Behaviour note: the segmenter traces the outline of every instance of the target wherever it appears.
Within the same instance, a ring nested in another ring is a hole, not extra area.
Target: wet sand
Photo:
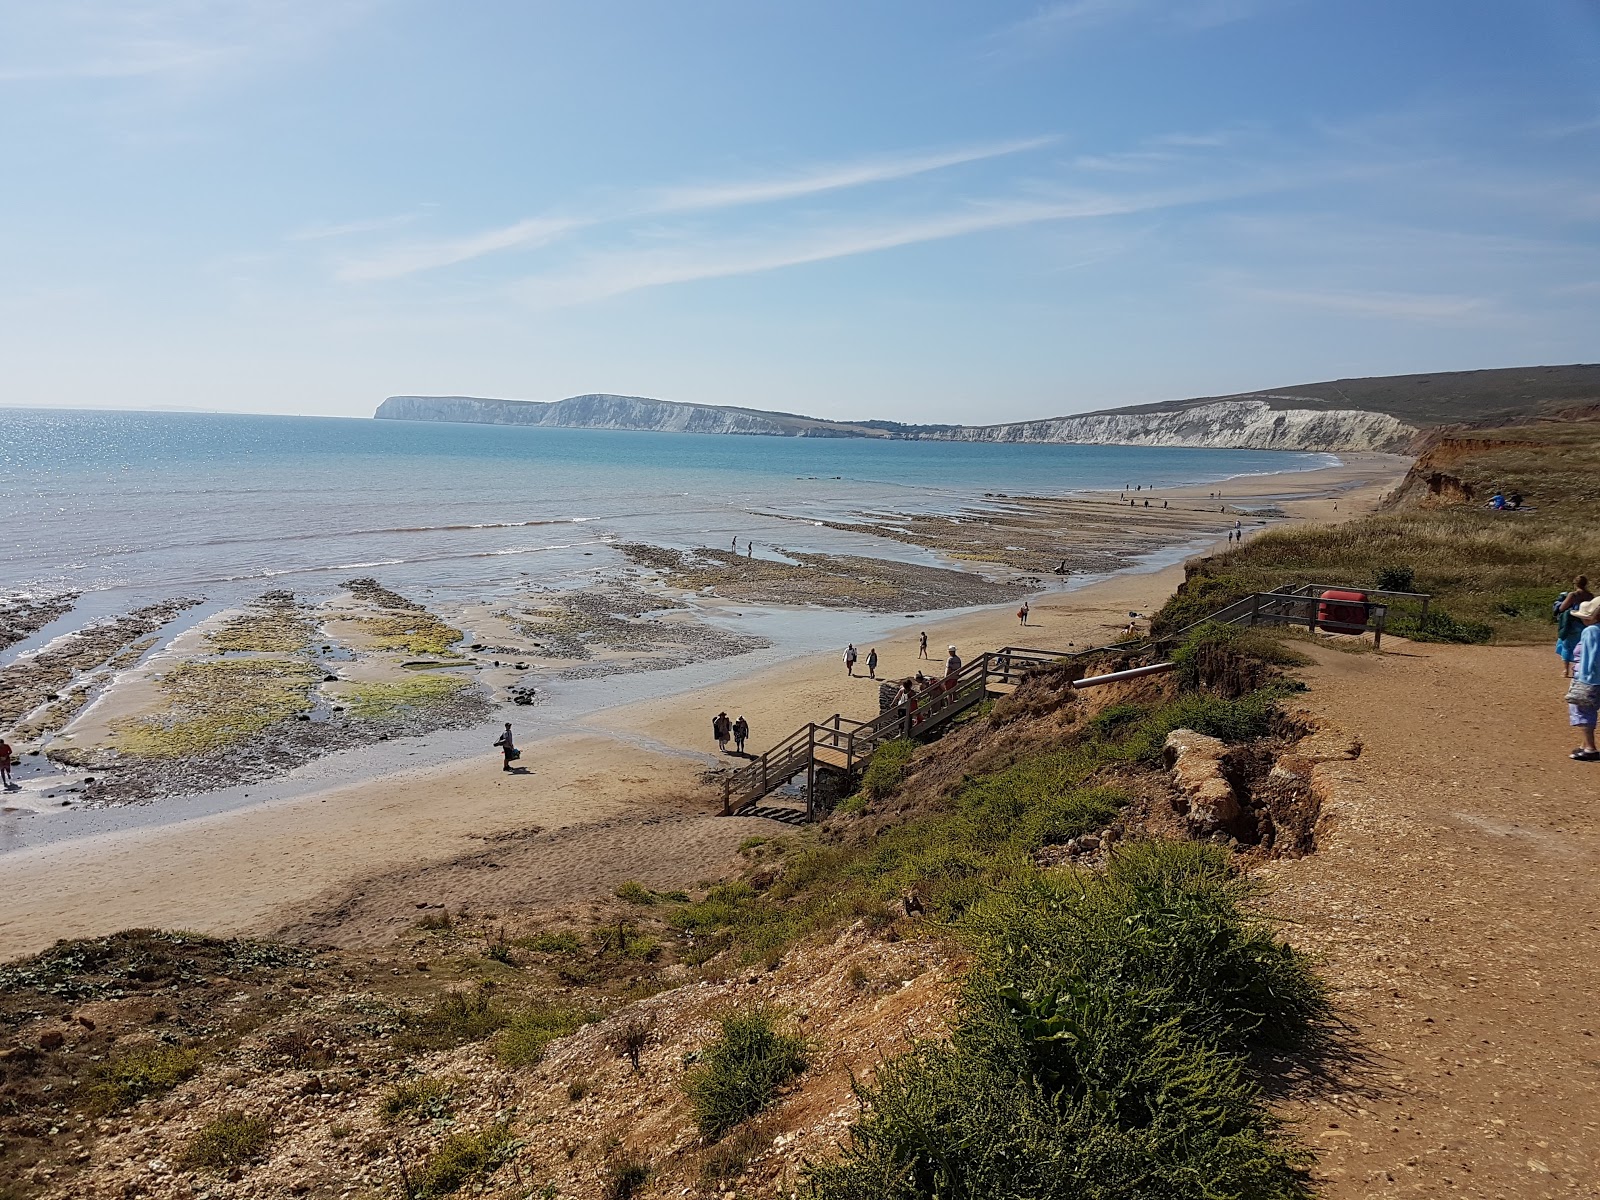
[[[718,761],[709,722],[719,709],[748,717],[758,753],[805,722],[840,712],[862,718],[877,712],[877,684],[847,675],[836,650],[733,677],[714,685],[600,711],[567,724],[561,736],[528,744],[522,762],[529,774],[505,774],[487,743],[481,757],[429,764],[310,794],[8,853],[3,859],[9,902],[0,920],[0,959],[36,951],[58,938],[96,935],[134,926],[180,927],[214,933],[294,932],[307,937],[338,937],[343,919],[358,912],[363,938],[403,921],[408,905],[507,895],[503,885],[475,890],[445,868],[470,858],[498,837],[560,831],[590,822],[631,821],[630,834],[552,840],[521,866],[518,895],[524,901],[608,893],[618,879],[653,877],[666,861],[700,879],[724,874],[753,822],[715,817],[717,792],[700,777]],[[1147,613],[1161,604],[1183,578],[1181,564],[1153,571],[1119,574],[1089,586],[1034,595],[1028,626],[1018,625],[1014,603],[942,619],[909,618],[879,638],[880,676],[941,670],[944,647],[953,641],[966,657],[1007,644],[1062,649],[1106,643],[1126,625],[1129,611]],[[1337,520],[1368,510],[1399,478],[1408,461],[1388,455],[1298,476],[1252,476],[1220,485],[1230,502],[1270,500],[1290,519]],[[928,630],[930,660],[916,658],[916,636]],[[504,868],[486,867],[471,879],[500,874]]]

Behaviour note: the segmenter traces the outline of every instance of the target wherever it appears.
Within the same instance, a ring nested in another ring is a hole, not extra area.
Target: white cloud
[[[454,265],[500,251],[533,249],[550,243],[564,235],[592,223],[581,219],[550,217],[524,219],[509,226],[465,237],[400,245],[362,259],[348,261],[338,268],[335,276],[342,281],[373,281],[397,278],[425,270]]]
[[[763,180],[673,188],[659,192],[643,211],[653,215],[732,207],[794,198],[871,184],[902,179],[955,166],[1038,149],[1058,140],[1054,135],[995,143],[927,155],[888,156],[851,163],[826,165],[795,175]]]
[[[561,307],[591,302],[652,287],[757,273],[991,231],[1054,221],[1104,218],[1200,203],[1239,193],[1239,189],[1196,188],[1135,196],[1088,194],[1039,199],[1008,199],[971,204],[960,210],[892,223],[828,228],[761,241],[747,239],[687,247],[605,252],[588,257],[571,268],[529,277],[513,287],[516,296],[539,307]]]
[[[399,214],[393,216],[338,223],[327,223],[310,226],[284,234],[284,241],[308,241],[330,239],[385,231],[402,227],[414,221],[417,214]]]
[[[528,218],[505,227],[455,239],[396,246],[366,258],[345,262],[335,274],[343,281],[368,281],[397,278],[421,271],[453,265],[502,251],[533,249],[585,228],[623,220],[715,210],[790,199],[902,179],[960,165],[1038,149],[1057,140],[1048,136],[998,142],[924,155],[892,155],[818,167],[769,179],[668,188],[645,194],[640,201],[601,215],[579,218],[545,216]]]
[[[1265,302],[1313,308],[1366,318],[1408,320],[1422,322],[1445,322],[1482,318],[1490,314],[1490,304],[1482,298],[1464,295],[1376,291],[1338,291],[1260,288],[1248,288],[1243,294]]]

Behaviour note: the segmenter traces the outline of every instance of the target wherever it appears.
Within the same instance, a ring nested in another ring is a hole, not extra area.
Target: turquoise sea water
[[[194,594],[223,600],[273,587],[324,593],[352,574],[373,574],[395,588],[468,593],[494,581],[560,583],[617,562],[611,541],[646,540],[675,546],[726,545],[734,535],[765,545],[923,556],[917,549],[838,533],[808,523],[871,510],[951,510],[986,493],[1059,494],[1081,489],[1212,481],[1243,474],[1310,469],[1330,461],[1327,456],[1268,452],[1081,446],[1038,446],[725,436],[244,415],[0,409],[0,594],[74,589],[87,593]]]

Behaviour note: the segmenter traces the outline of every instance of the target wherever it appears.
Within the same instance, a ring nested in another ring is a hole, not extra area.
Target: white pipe
[[[1104,684],[1141,677],[1147,675],[1162,673],[1172,670],[1177,665],[1172,662],[1162,662],[1097,676],[1085,678],[1071,682],[1072,688],[1079,690]]]

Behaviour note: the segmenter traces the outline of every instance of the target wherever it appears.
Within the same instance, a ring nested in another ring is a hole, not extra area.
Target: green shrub
[[[1249,1054],[1260,1047],[1312,1040],[1327,1018],[1326,994],[1306,966],[1248,906],[1252,891],[1214,847],[1140,842],[1113,853],[1104,874],[1036,874],[977,903],[964,927],[978,960],[964,987],[950,1043],[927,1043],[882,1067],[873,1085],[856,1089],[865,1109],[840,1160],[807,1168],[807,1187],[817,1200],[921,1200],[933,1197],[1031,1196],[1299,1200],[1311,1194],[1303,1169],[1308,1159],[1281,1133],[1248,1072]]]
[[[403,1116],[410,1115],[436,1120],[448,1117],[452,1111],[454,1095],[451,1085],[444,1080],[430,1077],[420,1077],[395,1084],[384,1093],[379,1105],[379,1111],[386,1120],[393,1121]]]
[[[470,1182],[485,1178],[506,1162],[516,1150],[518,1143],[505,1123],[498,1123],[480,1131],[452,1135],[443,1140],[415,1173],[402,1169],[400,1190],[405,1200],[432,1200],[452,1194]]]
[[[180,1163],[186,1167],[224,1171],[260,1157],[272,1140],[273,1128],[269,1118],[236,1111],[228,1111],[208,1122],[188,1140],[180,1156]]]
[[[1090,729],[1098,736],[1115,736],[1148,714],[1148,708],[1138,704],[1124,702],[1109,705],[1099,711],[1089,722]]]
[[[1415,573],[1411,567],[1396,565],[1382,568],[1377,572],[1375,586],[1376,590],[1409,593],[1417,592]]]
[[[594,1019],[592,1014],[577,1006],[554,1003],[542,1003],[531,1006],[512,1016],[501,1034],[496,1054],[502,1063],[511,1067],[523,1067],[535,1065],[541,1060],[549,1043],[574,1032],[583,1025]]]
[[[1387,632],[1418,642],[1480,644],[1490,641],[1494,635],[1493,627],[1483,622],[1461,621],[1436,606],[1424,613],[1416,608],[1395,606],[1390,608],[1386,623]]]
[[[629,903],[642,906],[654,905],[657,901],[656,895],[649,889],[637,881],[629,880],[618,886],[615,890],[615,896]]]
[[[91,1073],[85,1088],[87,1105],[91,1112],[106,1113],[130,1106],[148,1097],[164,1094],[195,1074],[201,1061],[199,1051],[188,1048],[158,1046],[117,1056]]]
[[[1278,674],[1275,668],[1308,665],[1310,659],[1286,646],[1271,630],[1208,622],[1190,633],[1171,654],[1180,686],[1189,690],[1200,688],[1215,689],[1225,696],[1237,697],[1258,689]]]
[[[896,739],[884,743],[875,749],[862,776],[862,790],[869,799],[882,799],[893,793],[904,780],[911,760],[916,750],[916,743],[910,739]]]
[[[714,1141],[768,1105],[782,1086],[807,1066],[807,1044],[803,1038],[779,1031],[776,1011],[759,1006],[727,1012],[719,1019],[720,1036],[704,1049],[698,1065],[690,1071],[683,1085],[702,1136]]]

